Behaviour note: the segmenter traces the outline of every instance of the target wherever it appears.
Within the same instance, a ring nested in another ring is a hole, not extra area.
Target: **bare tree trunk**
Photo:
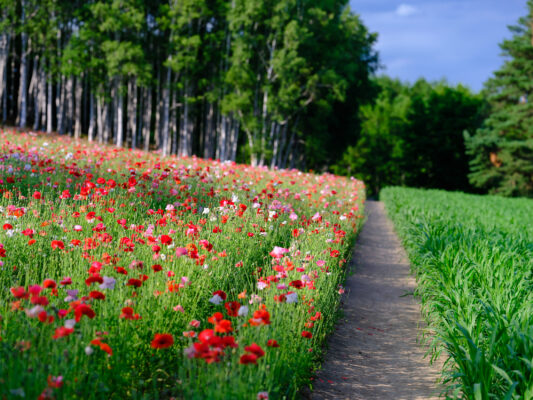
[[[171,80],[171,71],[170,67],[167,67],[167,73],[166,82],[163,89],[163,114],[161,134],[161,140],[160,147],[163,156],[167,156],[169,152],[169,95],[169,91]]]
[[[7,65],[9,50],[9,45],[10,39],[8,33],[2,31],[0,34],[0,99],[3,103],[3,121],[5,122],[7,115]]]
[[[44,57],[41,62],[39,74],[40,75],[39,80],[39,100],[40,104],[39,109],[40,117],[40,121],[39,125],[41,129],[45,130],[44,129],[46,122],[46,110],[47,106],[46,97],[46,78],[45,67],[46,61]]]
[[[178,131],[177,118],[178,112],[177,93],[176,89],[177,83],[177,74],[174,79],[172,94],[172,104],[170,112],[170,130],[172,141],[170,153],[173,154],[177,154],[178,148]]]
[[[27,80],[28,76],[27,53],[27,42],[28,40],[27,33],[23,31],[21,35],[21,63],[19,99],[19,127],[23,128],[26,126],[27,110]],[[25,22],[25,16],[26,0],[22,0],[21,3],[22,12],[21,19],[21,24],[24,28]]]
[[[97,96],[97,128],[98,132],[97,133],[98,141],[99,143],[103,143],[104,138],[104,134],[105,126],[104,128],[105,121],[105,117],[104,113],[105,105],[104,101],[101,96]]]
[[[59,97],[58,116],[58,131],[60,135],[64,134],[65,130],[65,124],[66,92],[65,88],[66,86],[65,81],[65,77],[61,75],[61,84],[58,97]]]
[[[239,134],[240,126],[239,121],[235,118],[233,118],[231,133],[230,147],[228,153],[228,159],[235,162],[236,158],[237,150]]]
[[[53,128],[53,124],[52,126],[53,120],[53,85],[51,75],[49,75],[48,87],[47,106],[47,119],[46,124],[47,128],[47,133],[51,133]]]
[[[155,120],[154,139],[156,148],[160,150],[161,140],[161,119],[162,113],[161,82],[161,73],[159,68],[157,76],[157,83],[155,89],[156,91],[155,96],[156,102],[155,113],[156,111]]]
[[[204,141],[204,158],[211,158],[213,157],[215,141],[214,116],[214,106],[213,102],[208,102],[208,110],[206,114],[206,119]]]
[[[88,135],[88,139],[91,143],[94,139],[95,127],[95,112],[94,107],[95,109],[94,100],[94,94],[92,90],[90,91],[89,106],[89,120]]]
[[[135,145],[137,146],[137,141],[139,141],[139,145],[142,140],[142,133],[144,117],[144,107],[145,109],[144,102],[144,91],[142,87],[138,87],[137,90],[138,95],[139,99],[138,108],[138,119],[136,137],[136,141]]]
[[[221,119],[220,130],[218,138],[217,149],[216,154],[216,158],[222,161],[226,160],[226,146],[228,130],[229,120],[228,116],[222,115]]]
[[[136,138],[137,133],[136,124],[137,100],[137,87],[135,78],[130,78],[128,82],[128,95],[127,100],[128,122],[128,131],[131,136],[131,147],[135,150],[137,141]]]
[[[277,158],[278,158],[280,142],[279,137],[279,129],[280,125],[276,122],[272,122],[271,133],[272,131],[272,155],[270,165],[271,169],[278,165],[277,164]]]
[[[282,165],[282,159],[283,149],[285,145],[286,147],[286,136],[288,124],[288,121],[284,121],[282,124],[281,133],[281,137],[279,140],[279,145],[277,150],[276,159],[276,166],[280,167],[281,169]],[[279,124],[278,126],[278,132],[279,130]]]
[[[39,88],[40,90],[39,80],[40,76],[39,71],[39,58],[37,55],[34,59],[34,63],[32,76],[30,80],[30,83],[28,91],[31,95],[33,104],[34,120],[33,129],[36,130],[39,128]]]
[[[74,79],[72,75],[67,78],[66,89],[66,94],[64,115],[66,132],[72,134],[73,132],[72,121],[74,114]]]
[[[75,108],[75,116],[74,137],[78,140],[81,136],[82,125],[81,122],[82,110],[83,78],[83,74],[76,79],[75,100],[76,101]]]
[[[152,88],[148,87],[144,89],[145,95],[144,101],[145,109],[143,116],[143,140],[144,150],[149,151],[151,128],[152,104]]]
[[[117,81],[116,83],[117,87],[116,91],[117,99],[117,106],[116,113],[117,123],[116,128],[117,126],[116,135],[116,147],[123,147],[123,96],[120,89],[120,85],[121,79],[117,77]]]

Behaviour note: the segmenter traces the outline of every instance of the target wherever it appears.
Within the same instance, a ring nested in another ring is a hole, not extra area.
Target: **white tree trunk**
[[[83,74],[78,77],[76,81],[75,98],[76,103],[75,106],[75,117],[74,136],[77,140],[81,137],[82,123],[81,125],[82,105],[83,83]]]
[[[145,96],[144,99],[144,103],[143,124],[143,140],[144,150],[147,151],[149,150],[151,129],[152,105],[152,95],[151,88],[149,87],[144,89]]]
[[[59,98],[58,113],[58,131],[60,135],[64,134],[65,130],[65,123],[66,93],[65,86],[66,88],[65,79],[63,75],[61,78],[61,82],[59,91],[60,95],[56,96]]]
[[[171,80],[171,68],[167,66],[167,73],[166,82],[164,86],[163,93],[163,114],[161,134],[161,139],[160,148],[163,156],[167,156],[169,153],[169,102],[169,92]]]
[[[37,55],[34,59],[34,65],[33,70],[32,77],[30,81],[30,85],[29,92],[32,93],[33,106],[34,116],[34,122],[33,129],[36,130],[39,128],[39,118],[40,96],[40,85],[39,78],[40,80],[39,65],[39,58]]]
[[[131,147],[135,150],[137,143],[137,130],[136,126],[137,100],[137,87],[135,78],[130,78],[128,82],[128,95],[127,99],[128,117],[128,131],[131,138]]]
[[[0,102],[3,102],[5,111],[4,110],[3,120],[5,121],[6,117],[6,113],[7,97],[7,64],[9,49],[9,36],[6,32],[1,32],[0,35]]]
[[[117,85],[116,92],[117,99],[116,108],[116,119],[117,117],[116,125],[117,129],[116,130],[116,147],[123,147],[123,97],[120,88],[120,78],[118,78],[116,84]]]
[[[64,115],[64,123],[66,130],[69,134],[73,134],[72,119],[74,115],[74,79],[72,75],[67,78],[66,88],[65,92],[66,92]]]
[[[45,67],[46,61],[43,57],[40,67],[39,90],[39,100],[40,104],[39,108],[40,118],[40,129],[44,129],[46,122],[46,110],[47,106],[46,99],[46,78]]]
[[[48,85],[47,106],[47,114],[46,127],[47,133],[51,133],[53,128],[53,124],[52,126],[53,120],[53,86],[51,77],[49,74],[48,82],[47,87]]]
[[[222,161],[226,160],[226,144],[228,133],[229,118],[222,114],[221,120],[216,153],[216,158]]]
[[[94,94],[91,90],[90,94],[89,103],[89,120],[88,135],[88,139],[91,143],[94,139],[95,127],[95,112],[94,107],[95,109],[94,100]]]
[[[27,43],[28,39],[27,34],[23,31],[21,35],[21,69],[19,97],[19,127],[23,128],[26,126],[27,110],[27,80],[28,76],[27,55]],[[21,25],[24,26],[25,24],[25,14],[26,0],[22,0],[21,3],[22,12],[21,21]]]
[[[208,110],[206,114],[205,133],[204,138],[205,136],[204,143],[204,158],[212,158],[214,154],[215,137],[214,116],[215,112],[214,111],[214,106],[213,102],[208,102]]]

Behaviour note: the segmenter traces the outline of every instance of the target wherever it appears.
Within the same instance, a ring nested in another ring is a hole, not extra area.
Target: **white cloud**
[[[407,17],[416,14],[419,10],[415,7],[411,5],[407,4],[400,4],[395,11],[397,15],[403,17]]]

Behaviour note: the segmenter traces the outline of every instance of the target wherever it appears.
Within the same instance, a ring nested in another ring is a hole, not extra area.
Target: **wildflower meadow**
[[[295,397],[298,390],[308,384],[326,336],[334,324],[351,247],[361,225],[365,195],[363,183],[355,179],[249,166],[192,157],[162,157],[158,154],[89,143],[55,135],[1,131],[0,136],[0,360],[0,398],[79,399],[160,398],[259,399]]]

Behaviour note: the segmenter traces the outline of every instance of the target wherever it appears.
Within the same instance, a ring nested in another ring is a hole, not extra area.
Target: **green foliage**
[[[443,350],[442,356],[450,358],[445,364],[444,379],[449,394],[466,399],[530,399],[533,395],[533,295],[532,287],[533,269],[533,203],[526,199],[507,199],[499,197],[470,195],[433,190],[427,191],[402,188],[385,188],[380,195],[408,252],[418,283],[416,294],[421,297],[423,312],[429,324],[427,339],[432,342],[435,357]]]
[[[463,131],[475,129],[480,125],[485,105],[483,97],[460,85],[453,87],[444,82],[430,83],[421,79],[411,86],[386,77],[375,79],[380,91],[375,103],[360,107],[361,131],[356,144],[347,148],[342,157],[332,168],[336,173],[353,174],[366,181],[370,194],[377,194],[381,188],[387,185],[402,185],[453,190],[469,190],[468,175],[468,160],[465,153]]]
[[[504,64],[485,85],[492,111],[481,128],[472,136],[465,134],[468,152],[471,158],[471,172],[469,176],[472,184],[491,193],[509,196],[524,196],[533,197],[533,105],[532,101],[533,83],[533,50],[531,20],[533,13],[533,1],[528,1],[529,15],[520,19],[517,26],[509,27],[514,36],[500,45],[506,60]]]

